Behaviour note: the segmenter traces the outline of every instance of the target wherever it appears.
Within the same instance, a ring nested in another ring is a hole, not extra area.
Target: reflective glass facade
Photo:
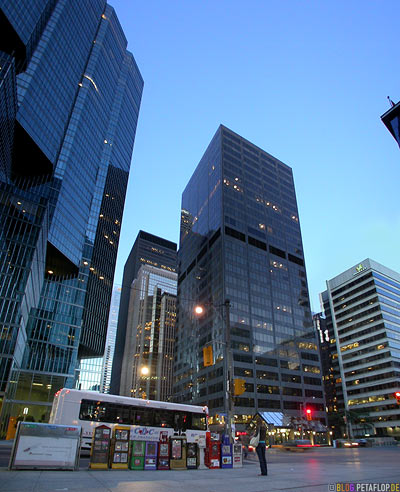
[[[128,316],[132,285],[137,276],[139,270],[143,265],[147,265],[162,269],[167,272],[176,273],[177,265],[177,244],[141,230],[138,234],[124,267],[123,281],[122,286],[116,340],[111,379],[111,387],[110,392],[113,394],[120,394],[120,390],[122,363],[125,346],[126,335],[128,324]]]
[[[227,378],[223,362],[226,323],[222,306],[227,298],[230,302],[230,350],[233,356],[233,377],[245,379],[246,392],[235,398],[234,405],[237,424],[245,420],[245,416],[266,410],[283,412],[294,419],[302,417],[302,405],[306,404],[312,408],[315,421],[325,422],[324,400],[321,379],[320,361],[311,316],[301,235],[292,172],[291,168],[225,127],[220,126],[190,180],[182,196],[181,231],[178,265],[177,353],[175,359],[175,397],[177,401],[208,405],[215,421],[224,412]],[[211,367],[204,367],[202,349],[212,344],[214,363]],[[202,304],[206,313],[197,319],[193,309],[196,304]]]
[[[0,28],[8,33],[7,43],[0,44],[0,49],[15,56],[17,98],[13,132],[11,164],[2,168],[2,212],[6,226],[1,231],[1,283],[5,286],[0,298],[0,321],[4,338],[10,341],[1,354],[1,390],[6,392],[6,403],[3,407],[3,432],[10,416],[18,417],[22,406],[30,402],[29,412],[35,420],[47,415],[54,392],[62,386],[74,387],[79,359],[103,356],[114,272],[127,183],[143,85],[143,81],[132,54],[126,50],[127,43],[114,10],[103,0],[84,0],[77,2],[62,0],[21,1],[15,2],[0,1]],[[0,85],[0,110],[11,101]],[[1,126],[2,138],[6,130]]]
[[[137,277],[132,284],[130,298],[121,374],[120,395],[163,401],[169,400],[172,393],[172,372],[174,355],[176,308],[177,274],[149,265],[143,265],[139,270]]]
[[[333,396],[332,400],[327,399],[330,422],[338,428],[337,434],[351,432],[355,435],[363,436],[367,433],[371,435],[379,435],[400,436],[400,408],[393,394],[400,389],[400,275],[369,258],[327,282],[327,290],[321,294],[324,305],[331,350],[329,373],[324,374],[325,383],[335,383],[335,393],[327,392],[327,397]],[[343,419],[346,410],[348,423],[347,428]]]
[[[106,343],[103,357],[87,358],[80,359],[79,364],[79,373],[75,385],[77,389],[97,391],[104,393],[109,393],[110,391],[112,364],[114,354],[118,315],[121,293],[121,286],[113,286],[108,323]]]

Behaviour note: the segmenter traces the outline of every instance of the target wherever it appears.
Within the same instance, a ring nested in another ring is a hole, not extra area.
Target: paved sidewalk
[[[92,492],[247,492],[285,491],[294,492],[325,492],[338,489],[333,484],[339,482],[400,483],[400,449],[382,450],[365,449],[361,450],[352,450],[328,449],[300,456],[296,453],[281,453],[277,452],[267,453],[269,460],[269,476],[258,476],[259,468],[256,460],[246,460],[243,468],[233,469],[166,471],[96,470],[62,471],[10,471],[0,468],[0,491],[15,492],[79,491]]]

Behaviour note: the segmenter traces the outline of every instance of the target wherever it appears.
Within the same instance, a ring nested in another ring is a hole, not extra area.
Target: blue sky
[[[388,94],[396,103],[400,98],[400,67],[398,53],[398,25],[400,2],[388,0],[341,1],[257,0],[149,0],[142,2],[127,0],[109,0],[116,11],[145,82],[125,207],[115,280],[121,284],[124,264],[139,230],[145,230],[178,243],[181,194],[219,124],[225,125],[292,167],[295,181],[312,308],[319,310],[318,293],[325,289],[325,281],[369,257],[400,273],[400,207],[398,203],[400,175],[400,149],[379,118],[388,108]]]

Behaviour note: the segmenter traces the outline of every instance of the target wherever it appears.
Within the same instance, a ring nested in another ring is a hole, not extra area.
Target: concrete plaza
[[[4,468],[0,469],[0,491],[21,492],[73,491],[98,492],[240,492],[288,491],[293,492],[327,492],[331,490],[347,490],[336,485],[341,482],[378,484],[391,483],[399,485],[393,491],[400,490],[400,447],[389,448],[336,449],[328,448],[313,449],[302,453],[283,452],[276,450],[267,450],[268,476],[258,476],[259,468],[255,455],[246,459],[242,468],[232,469],[168,471],[90,470],[82,468],[78,471],[10,471]],[[367,488],[357,490],[373,490]]]

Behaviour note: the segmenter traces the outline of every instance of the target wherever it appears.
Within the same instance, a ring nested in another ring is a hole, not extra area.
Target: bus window
[[[115,416],[114,414],[115,419],[114,422],[116,422],[120,424],[131,424],[130,407],[123,405],[113,404],[114,408]]]
[[[202,414],[198,414],[192,413],[192,418],[191,429],[196,430],[207,430],[206,416]]]
[[[153,425],[157,427],[168,427],[172,428],[174,425],[174,419],[173,414],[175,413],[167,410],[159,409],[154,409],[153,411],[154,417],[154,421]]]
[[[153,413],[152,409],[149,408],[145,409],[141,409],[137,408],[134,415],[135,419],[134,420],[134,424],[144,426],[152,426],[153,424]]]
[[[190,413],[182,412],[174,412],[174,423],[173,427],[175,431],[181,431],[185,432],[187,428],[191,428],[191,415]]]
[[[82,400],[80,410],[80,414],[79,418],[82,420],[97,421],[104,421],[106,416],[106,405],[107,404],[91,400]]]

